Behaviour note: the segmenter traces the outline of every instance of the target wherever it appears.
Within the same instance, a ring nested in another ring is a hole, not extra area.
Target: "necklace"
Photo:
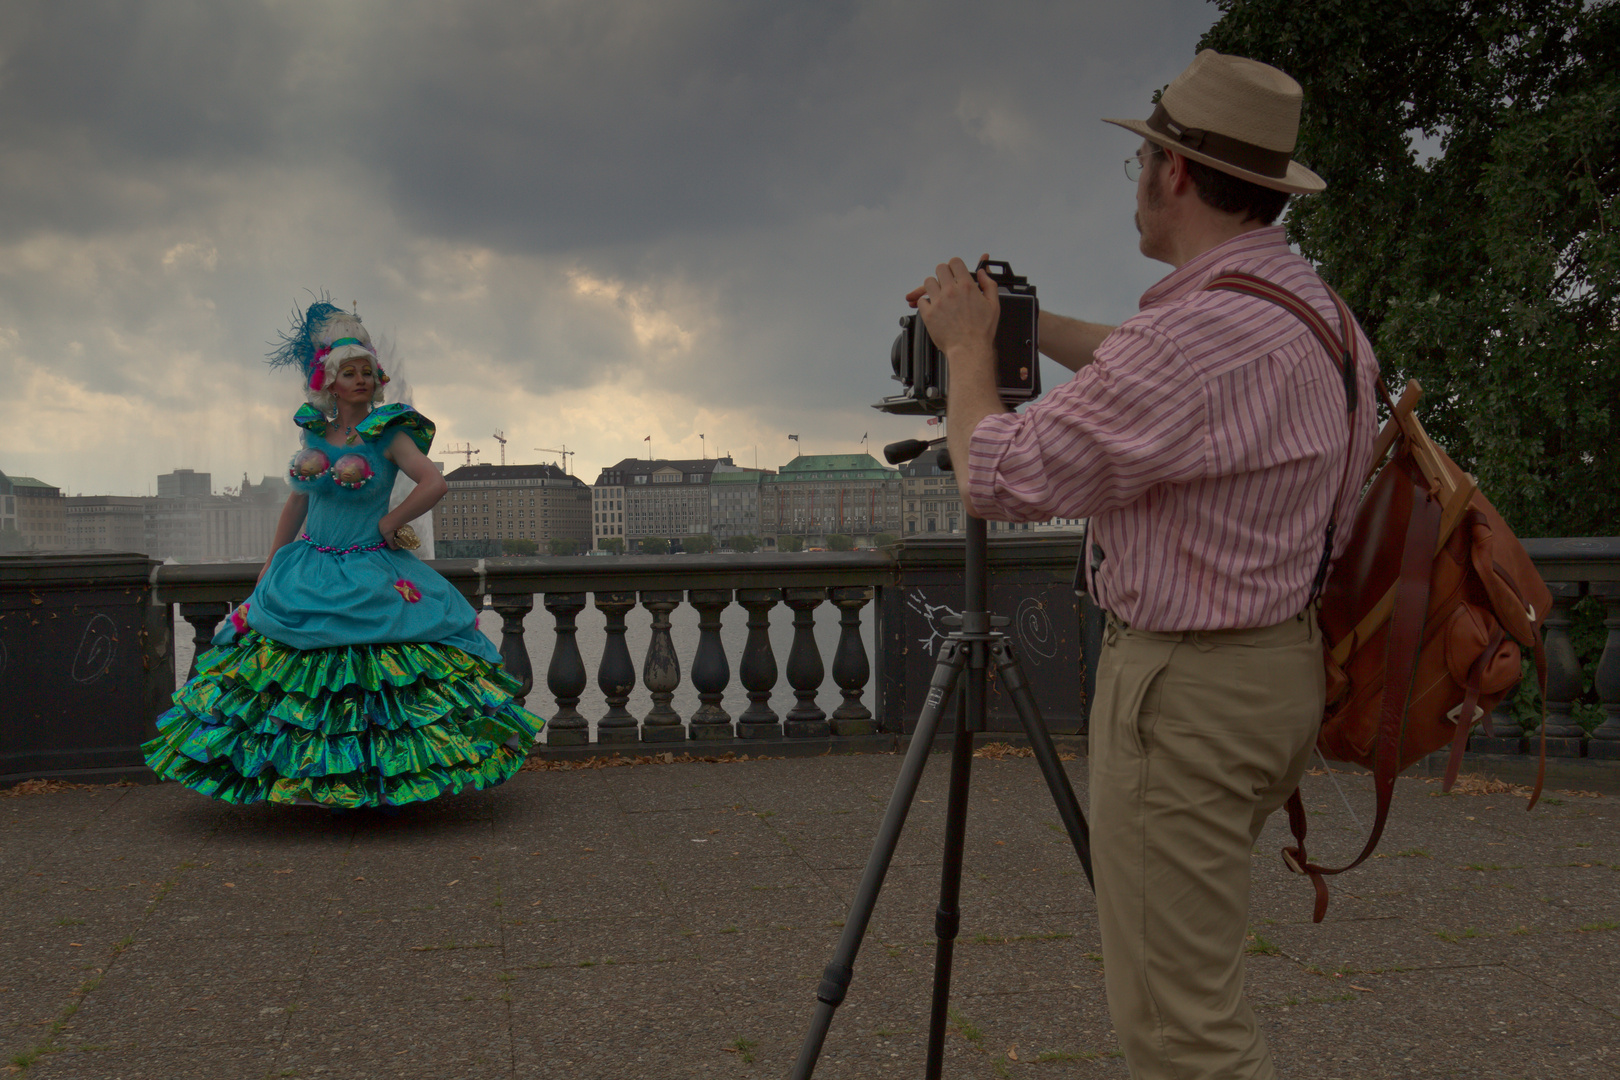
[[[343,445],[347,446],[356,444],[359,441],[355,425],[347,425],[339,426],[335,424],[335,417],[332,426],[338,433],[344,435]]]

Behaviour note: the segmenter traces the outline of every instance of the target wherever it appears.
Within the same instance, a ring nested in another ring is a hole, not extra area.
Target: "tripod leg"
[[[827,965],[817,992],[817,1005],[792,1075],[793,1080],[810,1080],[836,1008],[843,1001],[852,977],[853,962],[862,941],[932,747],[944,703],[955,687],[967,655],[967,647],[959,640],[947,639],[939,654],[926,699],[884,817],[832,960]]]
[[[974,735],[983,725],[986,686],[983,643],[972,642],[953,741],[939,905],[936,911],[936,954],[925,1080],[939,1080],[942,1074],[944,1044],[955,942],[960,928],[960,893]]]
[[[1009,693],[1064,825],[1090,884],[1095,892],[1095,886],[1089,842],[1089,830],[1066,772],[1063,768],[1010,642],[1004,636],[991,641],[991,656],[1003,685]]]

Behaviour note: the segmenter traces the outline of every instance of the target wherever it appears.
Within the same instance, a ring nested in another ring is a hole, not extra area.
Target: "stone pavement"
[[[503,788],[383,815],[220,805],[171,784],[31,794],[0,799],[0,1061],[31,1080],[313,1077],[781,1077],[788,1073],[901,759],[875,755],[525,772]],[[1553,794],[1531,815],[1513,793],[1437,796],[1438,785],[1403,779],[1381,857],[1338,880],[1326,924],[1310,924],[1310,887],[1280,868],[1281,814],[1257,850],[1249,987],[1284,1077],[1620,1077],[1620,795]],[[1032,760],[976,760],[947,1071],[948,1077],[1126,1077],[1106,1013],[1092,900]],[[825,1078],[921,1075],[947,759],[933,758],[816,1076]],[[1365,821],[1370,797],[1366,777],[1314,775],[1306,787],[1318,859],[1351,852],[1360,839],[1334,781]],[[1068,766],[1084,800],[1084,760]]]

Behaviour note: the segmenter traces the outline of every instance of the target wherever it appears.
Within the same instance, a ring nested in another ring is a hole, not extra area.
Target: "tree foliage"
[[[669,553],[670,543],[666,538],[655,536],[650,536],[639,539],[639,553],[660,555]]]
[[[1346,298],[1372,339],[1393,393],[1410,377],[1425,385],[1420,414],[1430,432],[1479,483],[1520,535],[1610,535],[1620,517],[1615,444],[1620,433],[1620,15],[1618,0],[1404,0],[1401,4],[1346,0],[1214,0],[1224,13],[1199,45],[1274,63],[1303,84],[1305,105],[1296,157],[1327,179],[1327,192],[1294,200],[1286,219],[1289,236]]]
[[[757,551],[761,545],[758,538],[750,534],[743,534],[730,538],[729,545],[732,551],[740,553],[749,553]]]
[[[617,555],[623,553],[624,549],[624,540],[620,537],[610,537],[599,540],[599,548],[613,554]]]
[[[828,550],[837,552],[852,551],[855,546],[853,537],[843,534],[830,534],[826,537]]]
[[[580,547],[579,541],[569,538],[561,538],[553,537],[548,540],[548,552],[554,556],[568,556],[578,554]]]
[[[706,533],[687,536],[681,540],[681,549],[685,552],[691,554],[704,554],[713,552],[717,547],[714,538],[711,534]]]
[[[501,554],[508,556],[532,556],[538,552],[538,545],[536,541],[522,538],[502,538],[500,542]]]
[[[777,539],[777,551],[794,553],[803,551],[804,547],[803,537],[791,534],[782,534]]]

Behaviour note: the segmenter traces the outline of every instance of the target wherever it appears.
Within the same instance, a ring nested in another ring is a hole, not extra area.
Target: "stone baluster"
[[[1573,582],[1548,582],[1553,598],[1553,607],[1545,623],[1545,643],[1548,665],[1546,740],[1548,756],[1581,757],[1583,731],[1572,719],[1573,702],[1581,690],[1581,672],[1570,634],[1572,606],[1581,594],[1581,584]]]
[[[1470,752],[1481,754],[1518,754],[1524,751],[1523,729],[1511,710],[1515,692],[1510,692],[1495,708],[1489,716],[1494,734],[1487,736],[1479,729],[1469,737],[1468,748]]]
[[[779,718],[768,703],[778,678],[778,668],[769,636],[769,612],[782,598],[782,590],[773,588],[755,588],[737,590],[737,601],[748,613],[748,635],[739,669],[740,681],[747,691],[749,704],[737,721],[737,737],[755,739],[775,739],[782,737],[782,726]]]
[[[1598,660],[1594,681],[1605,719],[1593,733],[1587,747],[1588,757],[1613,760],[1620,759],[1620,582],[1593,582],[1588,585],[1589,594],[1605,603],[1605,625],[1607,632],[1604,648]]]
[[[826,590],[822,588],[789,588],[784,590],[786,603],[793,612],[794,637],[787,664],[787,677],[798,701],[786,716],[785,732],[788,738],[822,737],[831,733],[826,715],[816,704],[816,696],[825,675],[825,670],[814,635],[814,611],[826,598]]]
[[[627,612],[636,605],[636,594],[632,592],[597,592],[594,604],[605,616],[605,642],[598,673],[598,685],[605,697],[608,711],[597,723],[597,742],[602,745],[634,744],[638,740],[637,721],[624,707],[635,684],[634,668],[625,639]]]
[[[547,685],[556,702],[556,710],[546,719],[545,738],[548,746],[581,745],[589,742],[588,721],[576,710],[587,681],[587,675],[578,646],[576,617],[585,607],[587,594],[571,593],[545,593],[544,606],[554,616],[556,638],[547,673]]]
[[[869,587],[836,587],[829,590],[831,601],[840,611],[840,636],[833,662],[833,679],[840,688],[844,700],[835,710],[829,723],[833,734],[844,736],[869,735],[876,731],[871,711],[861,702],[862,694],[870,678],[871,669],[861,631],[861,609],[872,600],[875,591]]]
[[[642,605],[652,614],[651,634],[643,670],[643,681],[650,693],[653,704],[642,725],[641,738],[643,742],[666,742],[681,741],[687,738],[680,717],[669,704],[680,681],[680,664],[670,636],[670,613],[682,602],[682,593],[678,591],[642,591],[640,595]]]
[[[690,739],[703,741],[730,740],[733,736],[730,716],[721,705],[730,677],[729,665],[720,636],[722,611],[732,601],[732,589],[699,589],[689,591],[686,598],[699,612],[699,642],[691,670],[692,683],[699,693],[700,707],[692,717],[689,726]]]
[[[523,705],[534,683],[532,665],[524,638],[524,620],[534,607],[533,593],[518,594],[494,594],[491,605],[503,620],[500,650],[503,668],[520,682],[520,688],[513,700],[519,705]]]
[[[219,624],[228,614],[230,607],[225,601],[207,601],[203,602],[184,602],[179,605],[181,616],[193,627],[193,657],[186,677],[188,681],[196,676],[198,669],[198,659],[212,647],[211,642]]]

